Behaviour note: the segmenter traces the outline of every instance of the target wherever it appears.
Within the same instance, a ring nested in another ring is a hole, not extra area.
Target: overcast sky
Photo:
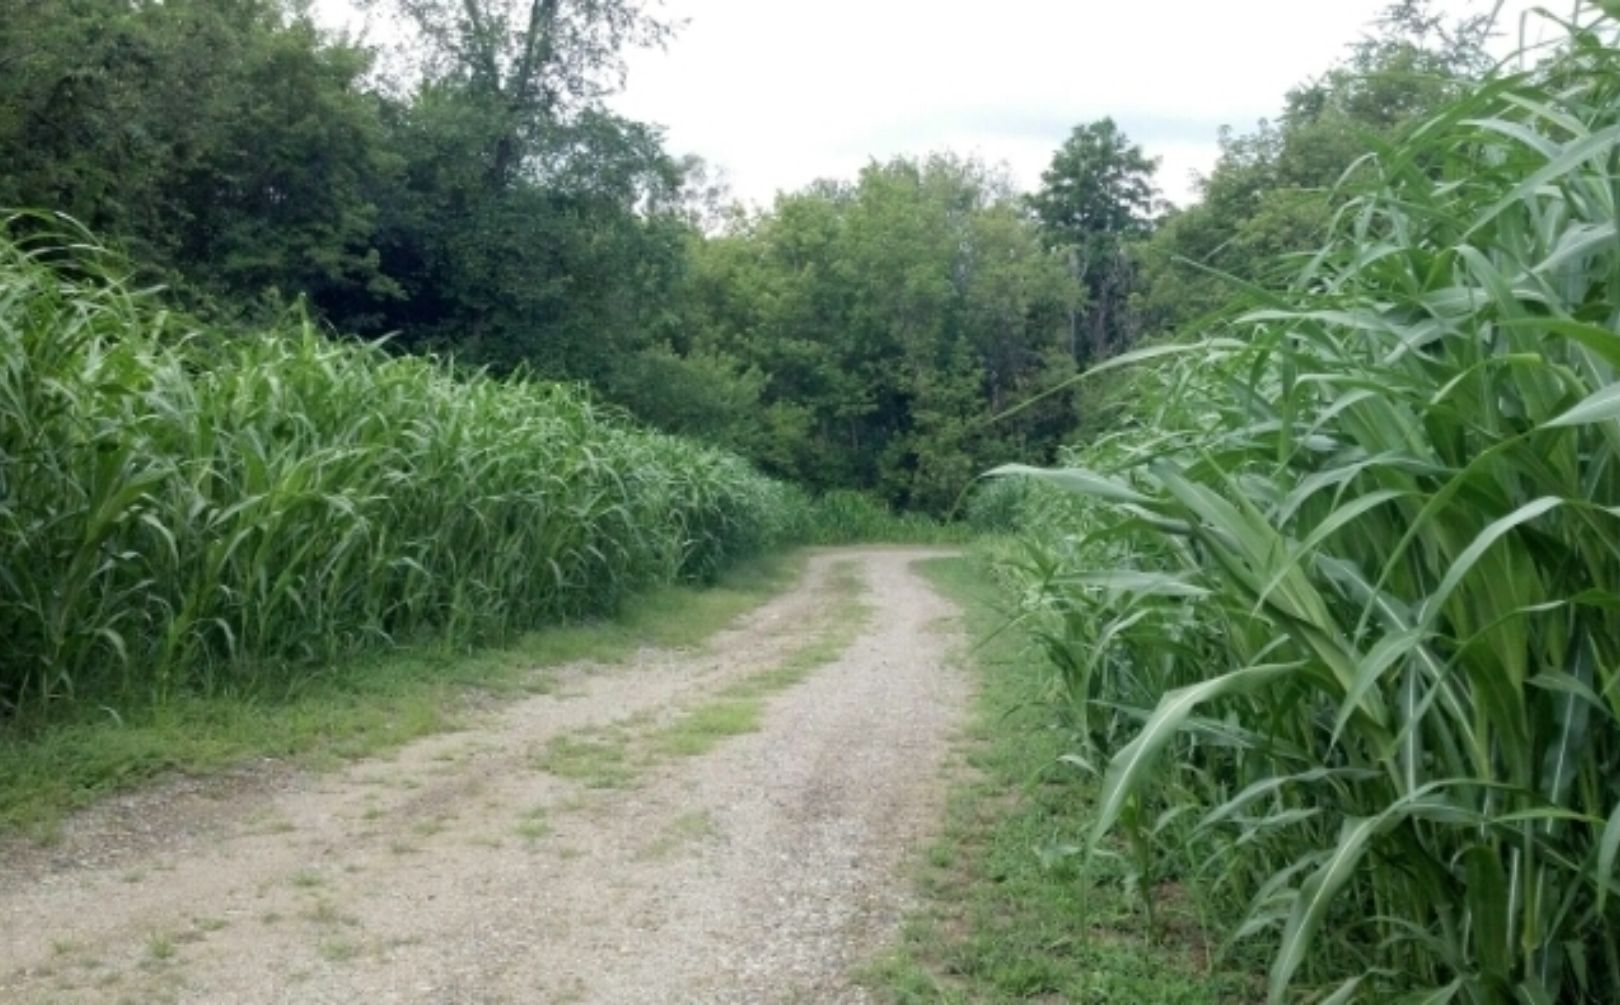
[[[1190,177],[1215,163],[1217,130],[1225,123],[1243,130],[1277,111],[1286,89],[1326,69],[1369,25],[1388,0],[746,0],[664,0],[663,11],[686,24],[666,50],[631,53],[627,90],[611,102],[622,114],[665,126],[671,152],[696,154],[725,171],[737,196],[767,204],[777,189],[796,189],[819,177],[851,177],[870,159],[948,149],[1006,165],[1020,185],[1033,188],[1051,155],[1075,124],[1112,114],[1132,138],[1162,160],[1159,183],[1169,197],[1180,202],[1191,194]],[[1533,0],[1507,0],[1504,25],[1517,33],[1517,14]],[[1454,11],[1489,5],[1485,0],[1445,0]]]

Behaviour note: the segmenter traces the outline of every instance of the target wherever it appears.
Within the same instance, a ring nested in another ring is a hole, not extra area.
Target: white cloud
[[[629,53],[628,88],[611,102],[623,115],[664,125],[672,152],[698,154],[727,173],[737,196],[767,204],[777,190],[798,188],[820,177],[852,177],[869,159],[950,149],[1008,166],[1016,182],[1031,188],[1072,126],[1110,114],[1161,163],[1160,184],[1171,198],[1183,202],[1193,191],[1191,176],[1214,165],[1220,125],[1244,129],[1279,110],[1285,90],[1327,69],[1363,31],[1390,0],[959,0],[662,0],[662,13],[687,23],[666,50]],[[328,24],[356,26],[351,0],[315,0],[317,15]],[[1501,25],[1516,33],[1520,14],[1539,0],[1506,0]],[[1495,0],[1441,0],[1452,11],[1488,9]],[[373,21],[369,35],[386,40],[393,32]]]
[[[759,202],[823,176],[850,177],[869,159],[949,148],[1007,164],[1019,182],[1030,187],[1073,125],[1109,114],[1163,163],[1160,181],[1171,198],[1187,199],[1192,172],[1208,170],[1217,155],[1216,134],[1222,123],[1244,128],[1277,111],[1285,90],[1328,67],[1386,5],[1386,0],[999,0],[998,4],[947,0],[666,0],[664,11],[688,23],[666,51],[632,54],[628,87],[613,103],[625,114],[665,125],[672,151],[695,153],[725,168],[738,195]]]

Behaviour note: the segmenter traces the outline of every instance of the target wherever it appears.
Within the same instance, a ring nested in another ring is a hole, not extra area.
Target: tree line
[[[1449,25],[1420,0],[1398,2],[1340,66],[1290,92],[1279,120],[1223,139],[1223,154],[1189,208],[1165,207],[1156,186],[1157,164],[1109,118],[1075,127],[1033,193],[1020,193],[998,170],[948,153],[869,164],[855,179],[821,181],[757,211],[728,206],[708,188],[703,163],[668,151],[658,128],[614,114],[604,101],[622,82],[625,50],[670,41],[675,29],[636,0],[384,0],[410,35],[402,59],[386,60],[377,45],[322,29],[296,0],[66,0],[0,8],[0,206],[56,210],[116,242],[189,310],[223,321],[260,319],[300,303],[335,330],[409,352],[448,353],[464,364],[579,383],[657,427],[713,440],[813,489],[864,488],[899,506],[946,512],[977,473],[1008,457],[1045,461],[1108,402],[1067,386],[1074,372],[1146,336],[1217,313],[1233,281],[1260,279],[1278,253],[1311,247],[1328,225],[1329,189],[1353,182],[1359,155],[1439,104],[1484,67],[1485,21]]]

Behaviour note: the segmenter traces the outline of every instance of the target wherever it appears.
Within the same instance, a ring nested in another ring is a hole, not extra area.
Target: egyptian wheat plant
[[[429,634],[459,644],[562,618],[609,611],[628,589],[711,576],[738,556],[771,545],[802,518],[803,497],[728,454],[637,429],[604,414],[573,390],[531,381],[455,376],[436,361],[328,340],[305,323],[248,336],[201,332],[115,279],[118,266],[94,246],[37,240],[24,245],[0,241],[0,693],[0,718],[43,711],[64,700],[164,696],[182,688],[233,686],[354,649]]]
[[[1095,765],[1101,778],[1091,853],[1137,855],[1145,889],[1168,876],[1188,881],[1211,910],[1241,913],[1232,944],[1271,943],[1270,1001],[1611,1002],[1620,980],[1620,391],[1620,65],[1613,9],[1571,25],[1568,43],[1536,70],[1501,76],[1355,167],[1331,240],[1280,293],[1253,292],[1249,313],[1220,331],[1150,347],[1106,365],[1130,370],[1138,392],[1127,420],[1053,471],[1013,468],[1072,494],[1034,493],[1021,574],[1025,605],[1052,661],[1054,686],[1076,739],[1075,763]]]

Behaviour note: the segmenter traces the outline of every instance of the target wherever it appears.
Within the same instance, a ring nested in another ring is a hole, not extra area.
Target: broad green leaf
[[[1584,425],[1612,420],[1620,417],[1620,382],[1605,386],[1559,416],[1544,424],[1548,427],[1564,427]]]
[[[1127,799],[1143,782],[1155,759],[1198,706],[1209,701],[1245,692],[1278,679],[1298,668],[1294,665],[1272,664],[1246,668],[1167,693],[1133,740],[1112,759],[1105,775],[1092,828],[1091,844],[1094,848],[1103,835],[1113,827]]]
[[[1076,468],[1038,468],[1014,464],[1001,466],[989,472],[989,477],[1028,477],[1049,483],[1070,492],[1097,497],[1115,502],[1144,504],[1150,502],[1149,498],[1120,483],[1084,469]]]

